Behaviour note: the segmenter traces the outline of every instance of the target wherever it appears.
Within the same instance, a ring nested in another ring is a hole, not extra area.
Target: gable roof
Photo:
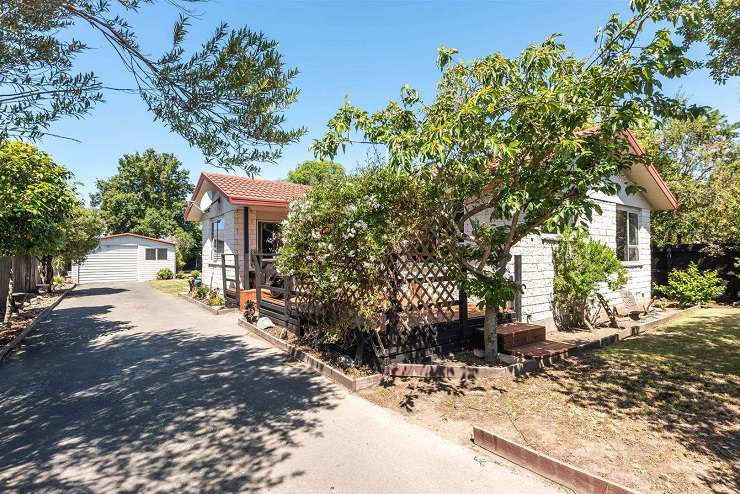
[[[113,234],[109,235],[100,236],[100,240],[104,240],[109,239],[121,237],[130,236],[162,243],[168,244],[175,245],[174,241],[156,238],[137,234],[133,233],[126,232],[126,233]]]
[[[301,184],[279,181],[253,178],[210,172],[202,172],[196,185],[191,199],[185,212],[185,216],[187,220],[193,204],[201,194],[201,190],[206,184],[210,184],[228,200],[232,205],[278,207],[287,209],[290,203],[306,194],[310,187]]]
[[[645,163],[641,166],[634,164],[628,173],[628,178],[645,189],[645,195],[647,199],[656,210],[672,210],[677,208],[679,204],[677,199],[660,175],[657,170],[652,164]],[[634,135],[631,131],[627,130],[623,132],[629,144],[632,151],[638,156],[646,156]]]

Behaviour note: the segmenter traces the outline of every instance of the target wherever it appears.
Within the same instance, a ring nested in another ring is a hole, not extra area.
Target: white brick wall
[[[596,240],[604,243],[613,249],[616,249],[616,208],[625,208],[639,213],[639,231],[638,235],[639,261],[625,264],[628,274],[628,282],[625,288],[634,294],[639,303],[649,300],[651,281],[650,236],[650,207],[640,195],[627,195],[621,192],[616,197],[594,196],[602,209],[602,213],[594,216],[593,220],[589,226],[589,234]],[[512,255],[522,255],[522,282],[525,288],[522,297],[522,320],[543,323],[550,328],[554,327],[551,304],[554,272],[552,258],[552,248],[557,242],[557,235],[529,235],[512,248]],[[621,295],[617,292],[611,292],[604,286],[601,292],[612,305],[622,305]],[[478,214],[477,219],[482,222],[488,221],[489,211]],[[514,265],[513,260],[508,267],[509,273],[514,274]]]
[[[211,222],[219,218],[223,218],[224,224],[223,234],[224,246],[224,252],[228,254],[239,253],[241,287],[245,287],[245,275],[248,271],[246,249],[244,242],[244,206],[232,206],[223,197],[218,204],[214,203],[204,215],[202,221],[202,233],[203,237],[202,250],[203,282],[210,287],[222,288],[222,278],[221,259],[212,257]],[[249,233],[249,250],[259,249],[257,227],[259,221],[281,222],[287,216],[287,210],[280,208],[250,208],[248,213]],[[227,264],[233,264],[233,257],[227,256]],[[233,271],[227,271],[227,278],[233,278]],[[235,283],[229,282],[229,288],[233,288]]]

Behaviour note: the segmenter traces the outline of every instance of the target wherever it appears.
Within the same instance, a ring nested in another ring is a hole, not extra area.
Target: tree
[[[740,238],[740,144],[739,138],[740,124],[729,124],[726,117],[715,109],[701,116],[690,120],[668,119],[656,130],[646,130],[641,136],[650,160],[654,164],[678,199],[680,205],[676,210],[655,212],[651,220],[651,238],[658,246],[688,243],[706,243],[710,252],[719,252],[725,247],[738,243]]]
[[[678,35],[682,37],[685,48],[697,42],[704,42],[708,48],[708,60],[700,63],[709,68],[712,78],[719,83],[724,83],[731,77],[740,76],[740,0],[636,0],[632,3],[656,21],[666,20],[673,25]]]
[[[288,181],[305,185],[314,186],[336,178],[345,176],[345,168],[340,164],[332,161],[312,160],[306,160],[299,164],[295,169],[288,172]]]
[[[99,238],[103,231],[104,225],[100,212],[91,208],[85,208],[82,204],[78,204],[64,225],[64,235],[63,242],[54,254],[54,266],[59,269],[68,263],[82,263],[89,253],[96,248],[99,242]]]
[[[425,106],[416,90],[404,85],[400,102],[391,101],[383,110],[371,114],[346,102],[330,122],[325,136],[312,144],[316,156],[332,158],[346,145],[359,142],[386,147],[389,165],[400,173],[426,175],[438,198],[435,214],[442,216],[449,226],[450,266],[457,268],[461,286],[485,304],[484,338],[486,359],[497,359],[496,330],[497,309],[521,290],[506,274],[512,246],[528,235],[541,232],[543,228],[563,228],[569,217],[587,221],[600,209],[589,192],[616,193],[620,187],[612,180],[641,159],[628,149],[625,133],[656,118],[689,113],[679,102],[660,93],[660,77],[678,77],[694,67],[682,47],[673,43],[669,30],[661,28],[648,38],[642,33],[643,23],[650,16],[639,9],[632,18],[625,21],[613,15],[597,37],[595,52],[588,60],[571,55],[555,36],[524,50],[518,57],[510,59],[498,53],[467,62],[455,60],[456,49],[440,48],[437,62],[442,72],[435,101]]]
[[[0,256],[32,255],[43,256],[56,249],[62,244],[64,237],[63,225],[69,220],[78,199],[70,181],[71,175],[64,167],[55,163],[49,155],[29,144],[13,141],[0,142]],[[11,316],[13,285],[13,272],[11,264],[4,324],[9,324]]]
[[[120,159],[116,175],[96,182],[97,192],[91,194],[91,206],[100,208],[107,232],[112,234],[130,232],[159,238],[166,237],[175,237],[178,241],[178,251],[183,259],[187,259],[196,254],[192,251],[196,245],[200,246],[201,232],[198,225],[185,222],[183,214],[187,204],[187,199],[194,189],[189,179],[189,174],[177,157],[168,153],[158,153],[151,148],[144,152],[125,155]]]
[[[4,89],[0,95],[0,141],[14,136],[34,140],[51,133],[50,128],[55,121],[66,116],[82,117],[103,99],[105,90],[138,93],[155,117],[202,151],[208,163],[228,169],[239,167],[252,174],[259,171],[258,163],[275,161],[280,155],[282,146],[297,141],[306,129],[284,130],[284,111],[298,97],[298,90],[290,86],[298,70],[286,69],[276,42],[246,28],[232,30],[223,22],[198,50],[188,55],[185,43],[190,22],[185,5],[199,0],[167,0],[182,12],[172,31],[172,46],[157,58],[148,57],[146,49],[140,46],[129,18],[147,4],[154,4],[157,0],[123,0],[94,2],[86,0],[20,0],[2,5],[0,13],[0,84]],[[68,36],[64,30],[79,24],[85,25],[114,50],[121,63],[132,75],[132,88],[114,88],[103,84],[93,72],[75,73],[74,62],[90,48],[85,44]]]

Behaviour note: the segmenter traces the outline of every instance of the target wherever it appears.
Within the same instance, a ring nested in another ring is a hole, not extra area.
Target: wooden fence
[[[38,281],[37,259],[33,256],[16,256],[14,257],[0,257],[0,313],[4,313],[7,294],[11,260],[13,262],[14,278],[14,292],[35,292]]]

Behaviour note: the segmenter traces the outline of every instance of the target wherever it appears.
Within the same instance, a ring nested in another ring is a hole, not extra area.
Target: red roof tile
[[[204,172],[202,175],[215,185],[228,199],[230,203],[246,205],[264,205],[287,206],[291,202],[303,196],[309,190],[308,186],[286,182],[251,178],[210,172]]]

